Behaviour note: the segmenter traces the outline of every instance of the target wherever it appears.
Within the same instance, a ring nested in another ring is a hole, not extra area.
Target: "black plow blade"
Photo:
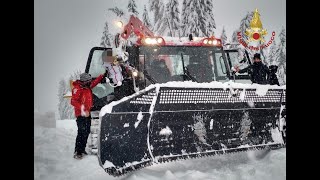
[[[98,150],[98,154],[100,163],[107,173],[114,176],[118,176],[153,164],[185,159],[202,157],[232,153],[250,150],[257,150],[266,148],[275,149],[285,147],[285,135],[283,126],[285,117],[285,88],[278,88],[270,89],[263,95],[257,93],[257,89],[249,88],[198,88],[164,87],[159,85],[134,95],[116,104],[111,104],[103,109],[105,113],[101,119]]]

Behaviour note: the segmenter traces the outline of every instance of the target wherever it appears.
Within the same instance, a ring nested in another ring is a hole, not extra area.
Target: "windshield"
[[[159,83],[164,83],[170,81],[184,81],[184,73],[183,64],[190,76],[192,76],[198,82],[207,82],[223,80],[227,80],[227,69],[226,69],[224,53],[222,53],[222,49],[217,47],[191,47],[181,46],[159,47],[140,47],[140,57],[139,59],[140,69],[145,69],[148,74]],[[152,82],[147,82],[148,85]]]
[[[244,53],[240,50],[231,50],[226,52],[227,56],[227,57],[229,60],[230,66],[233,67],[238,66],[240,70],[241,69],[246,68],[249,64],[249,62],[246,57]],[[241,75],[248,75],[248,73],[246,72]]]

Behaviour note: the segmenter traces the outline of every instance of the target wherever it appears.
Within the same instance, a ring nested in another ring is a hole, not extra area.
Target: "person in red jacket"
[[[77,125],[78,129],[78,133],[76,138],[74,158],[79,159],[81,159],[84,154],[86,154],[85,149],[88,137],[90,133],[91,120],[90,113],[91,108],[93,105],[92,88],[94,88],[102,79],[106,75],[102,74],[92,81],[92,79],[91,75],[86,73],[82,73],[80,76],[80,80],[73,82],[73,86],[72,93],[71,103],[74,107]]]

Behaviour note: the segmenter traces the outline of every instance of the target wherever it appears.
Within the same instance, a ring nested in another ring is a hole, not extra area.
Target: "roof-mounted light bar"
[[[222,46],[221,40],[219,39],[214,38],[210,37],[212,38],[204,38],[202,41],[203,45],[206,46]]]
[[[142,44],[147,45],[152,45],[150,46],[155,45],[164,45],[165,43],[164,39],[161,37],[146,37],[141,40]]]

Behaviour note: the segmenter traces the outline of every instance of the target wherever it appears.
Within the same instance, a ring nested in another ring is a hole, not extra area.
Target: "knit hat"
[[[253,59],[257,58],[260,59],[261,59],[260,54],[259,53],[255,53]]]
[[[91,75],[86,73],[82,73],[81,75],[80,73],[80,81],[83,82],[91,81],[92,79]]]

